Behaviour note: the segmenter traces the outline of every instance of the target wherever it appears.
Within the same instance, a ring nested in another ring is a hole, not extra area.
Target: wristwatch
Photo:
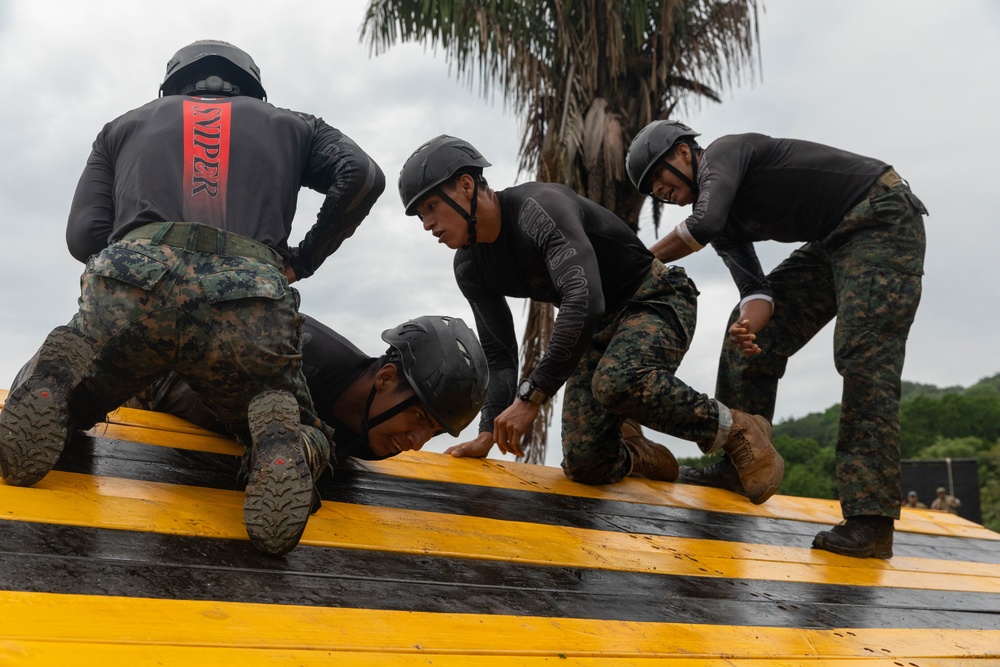
[[[535,384],[530,378],[526,378],[520,384],[517,389],[517,398],[540,405],[548,401],[549,396],[535,385]]]

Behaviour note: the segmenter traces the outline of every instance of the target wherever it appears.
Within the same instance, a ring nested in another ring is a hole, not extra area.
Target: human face
[[[404,451],[419,450],[433,437],[444,431],[423,405],[419,403],[409,407],[386,421],[370,429],[368,434],[369,446],[377,456],[391,456]],[[379,414],[379,409],[388,409],[412,396],[412,389],[394,394],[390,399],[387,395],[384,408],[380,408],[373,401],[372,414]]]
[[[452,249],[457,249],[466,245],[469,240],[468,223],[460,213],[440,196],[435,189],[417,205],[416,210],[425,230],[430,232],[437,238],[439,243],[443,243]],[[466,210],[470,210],[471,198],[466,188],[444,185],[440,188],[446,195]],[[464,182],[465,177],[459,180],[460,185]]]
[[[368,433],[369,446],[377,456],[390,456],[406,450],[419,450],[432,437],[442,432],[441,427],[421,403],[416,403],[385,421],[371,428]],[[400,379],[400,371],[396,364],[388,363],[377,371],[374,383],[375,394],[368,414],[374,416],[381,415],[415,396],[415,392]]]
[[[694,202],[695,198],[694,194],[690,187],[673,172],[666,168],[663,163],[668,163],[686,175],[689,179],[693,178],[690,148],[685,144],[681,144],[671,158],[662,160],[653,168],[651,179],[651,186],[652,194],[658,199],[667,203],[682,206],[688,205]]]

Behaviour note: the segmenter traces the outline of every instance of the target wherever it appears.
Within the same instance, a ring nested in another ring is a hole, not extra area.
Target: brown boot
[[[766,501],[777,491],[783,478],[784,466],[783,459],[771,444],[771,424],[760,415],[751,415],[738,410],[731,410],[733,422],[729,436],[723,447],[736,469],[747,496],[755,504],[760,504]]]
[[[893,557],[893,545],[894,523],[892,518],[877,516],[858,516],[849,518],[829,531],[822,531],[814,537],[813,548],[826,550],[838,554],[859,558],[875,558],[888,559]]]
[[[631,455],[632,465],[630,476],[641,477],[652,480],[672,482],[677,479],[679,469],[677,461],[669,449],[662,445],[650,441],[644,437],[638,424],[628,419],[622,427],[623,443]]]

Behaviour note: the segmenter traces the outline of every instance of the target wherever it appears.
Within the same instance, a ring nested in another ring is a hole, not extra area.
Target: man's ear
[[[686,142],[683,142],[678,145],[677,150],[677,154],[686,166],[691,164],[692,153],[690,147]]]
[[[374,385],[378,391],[383,391],[387,388],[394,390],[399,382],[399,371],[397,367],[394,363],[387,363],[380,368],[376,373]]]
[[[475,179],[470,174],[466,173],[460,176],[458,183],[459,188],[470,200],[475,189]]]

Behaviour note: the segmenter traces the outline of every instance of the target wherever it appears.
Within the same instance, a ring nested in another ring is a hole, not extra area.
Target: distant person
[[[780,485],[784,463],[770,443],[771,426],[764,418],[735,410],[689,387],[675,375],[695,328],[697,291],[682,269],[659,263],[629,227],[611,212],[560,184],[530,182],[498,191],[489,188],[482,170],[491,164],[470,143],[443,134],[420,146],[407,160],[399,175],[399,193],[407,215],[419,216],[425,230],[453,250],[456,282],[470,304],[489,364],[490,384],[476,439],[451,448],[452,455],[484,457],[496,443],[502,452],[523,455],[521,443],[543,405],[565,384],[562,419],[563,471],[572,480],[588,484],[610,484],[631,475],[672,482],[677,476],[677,462],[668,449],[637,434],[623,438],[621,430],[626,417],[650,428],[697,443],[703,452],[727,451],[751,502],[764,503]],[[529,376],[517,383],[517,341],[507,296],[553,303],[559,308],[545,356]]]
[[[66,233],[70,253],[85,264],[78,314],[47,337],[27,378],[12,390],[0,417],[0,472],[7,484],[30,486],[43,478],[57,461],[72,430],[88,428],[163,374],[175,370],[230,432],[241,433],[252,448],[252,464],[243,505],[249,541],[268,554],[282,554],[295,547],[306,525],[312,504],[314,480],[329,458],[331,430],[317,418],[301,367],[299,296],[289,283],[309,277],[362,222],[385,187],[383,171],[351,139],[319,118],[269,105],[257,66],[247,53],[229,43],[207,40],[184,46],[168,63],[158,98],[107,123],[97,136],[73,199]],[[304,186],[326,195],[314,224],[295,248],[288,243],[299,190]]]
[[[936,497],[931,504],[930,509],[935,510],[942,511],[957,515],[959,514],[958,509],[961,505],[961,501],[957,498],[949,494],[947,488],[939,486],[936,490]]]
[[[680,122],[662,120],[651,123],[636,136],[627,154],[626,170],[637,189],[669,204],[694,206],[690,215],[650,248],[662,262],[674,262],[711,244],[727,265],[739,289],[741,300],[733,313],[720,360],[716,396],[722,403],[772,419],[778,383],[790,358],[835,317],[834,362],[844,381],[836,455],[839,495],[845,523],[817,534],[812,546],[848,556],[891,558],[895,517],[900,513],[899,397],[906,339],[920,300],[925,246],[924,206],[889,163],[819,144],[752,133],[723,136],[703,150],[694,139],[700,134]],[[739,490],[730,460],[725,459],[702,469],[681,469],[680,481]],[[755,241],[805,242],[766,276],[754,251]]]
[[[923,509],[927,509],[927,505],[919,500],[917,491],[913,490],[908,492],[907,497],[902,504],[902,507],[916,508]]]

